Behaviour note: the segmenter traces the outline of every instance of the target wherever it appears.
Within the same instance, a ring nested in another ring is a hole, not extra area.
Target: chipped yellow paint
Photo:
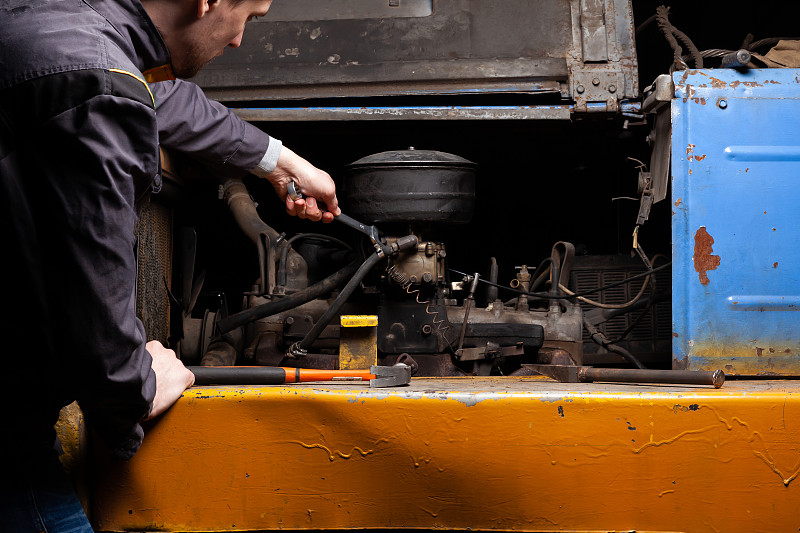
[[[148,424],[144,446],[131,461],[97,467],[94,518],[98,530],[238,531],[280,529],[324,529],[379,528],[550,531],[797,531],[800,501],[800,383],[792,381],[728,381],[722,389],[610,384],[559,384],[538,379],[478,378],[474,379],[413,379],[410,387],[377,390],[354,384],[263,387],[212,387],[191,389],[166,415]]]
[[[342,315],[340,318],[340,323],[341,327],[372,327],[378,325],[378,317],[375,315]]]
[[[374,315],[342,315],[340,319],[339,369],[346,370],[357,370],[368,369],[373,365],[377,365],[377,331],[378,317]]]

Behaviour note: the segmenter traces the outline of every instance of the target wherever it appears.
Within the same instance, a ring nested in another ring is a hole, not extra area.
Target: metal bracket
[[[624,91],[624,75],[620,72],[609,70],[608,66],[603,65],[598,67],[585,67],[573,70],[571,77],[571,91],[575,104],[575,112],[615,112],[619,110],[619,99]],[[605,103],[605,106],[588,105]]]
[[[651,113],[655,112],[668,103],[674,98],[675,90],[675,86],[670,74],[662,74],[657,77],[654,83],[645,89],[644,94],[644,98],[642,106],[642,111],[646,113]]]
[[[467,348],[462,348],[457,354],[459,361],[467,361],[491,359],[500,357],[504,357],[524,355],[524,347],[523,343],[518,343],[513,346],[509,346],[501,347],[495,343],[487,341],[487,345],[483,347]]]

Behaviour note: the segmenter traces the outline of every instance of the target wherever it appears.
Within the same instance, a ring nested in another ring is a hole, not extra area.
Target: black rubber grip
[[[283,368],[275,367],[217,367],[190,366],[186,367],[195,375],[195,385],[267,385],[282,384],[286,382],[286,373]]]

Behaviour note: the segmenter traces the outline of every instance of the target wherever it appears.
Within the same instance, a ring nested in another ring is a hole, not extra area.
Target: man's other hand
[[[173,350],[166,348],[158,341],[150,341],[145,345],[152,358],[152,368],[156,376],[156,392],[153,402],[152,409],[147,419],[155,418],[168,409],[182,394],[186,389],[194,384],[194,374],[186,368],[178,358]]]

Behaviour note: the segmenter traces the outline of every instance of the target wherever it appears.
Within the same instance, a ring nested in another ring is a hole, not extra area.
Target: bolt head
[[[582,85],[578,85],[576,88],[577,93],[581,94],[585,92],[585,87]]]
[[[613,85],[609,85],[608,90],[611,93],[615,93],[617,89],[615,85],[611,84]]]
[[[600,82],[599,78],[596,77],[592,79],[592,84],[595,86],[599,86]]]

